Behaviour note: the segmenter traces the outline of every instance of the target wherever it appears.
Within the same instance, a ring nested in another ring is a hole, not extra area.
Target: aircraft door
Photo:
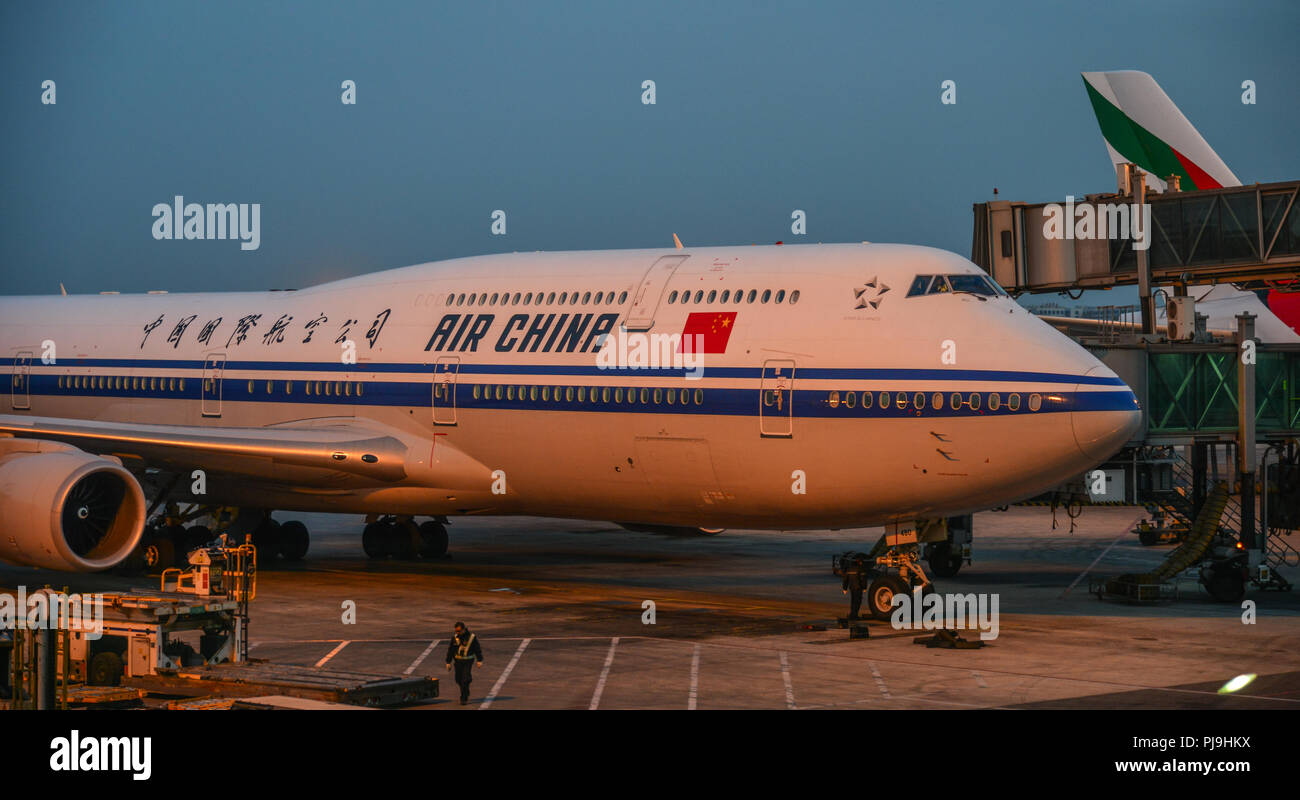
[[[794,384],[795,364],[794,360],[769,360],[764,362],[759,402],[760,434],[764,437],[792,437],[792,413]]]
[[[653,324],[655,315],[667,283],[681,263],[689,257],[685,254],[660,257],[645,273],[633,295],[633,302],[628,314],[626,325],[627,330],[642,331],[649,330]]]
[[[201,387],[201,412],[203,417],[220,417],[222,413],[222,389],[224,369],[226,361],[226,354],[211,354],[205,357]]]
[[[15,410],[23,410],[30,409],[30,366],[33,352],[27,351],[22,351],[15,354],[13,371],[11,375],[11,407]]]
[[[433,424],[438,425],[457,425],[456,402],[456,387],[460,363],[459,356],[440,357],[434,366],[432,407],[433,411]]]

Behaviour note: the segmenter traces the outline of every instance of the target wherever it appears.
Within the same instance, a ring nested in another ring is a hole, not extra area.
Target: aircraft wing
[[[343,488],[394,484],[412,479],[424,486],[488,485],[490,470],[441,440],[435,449],[432,439],[414,436],[356,418],[329,418],[258,428],[183,426],[0,414],[0,435],[66,442],[91,453],[119,456],[128,467],[132,462],[187,471],[198,468],[234,475],[297,484]]]

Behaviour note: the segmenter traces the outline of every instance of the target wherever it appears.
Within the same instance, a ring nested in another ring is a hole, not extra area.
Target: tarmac
[[[997,596],[997,636],[978,649],[930,649],[913,642],[927,630],[895,630],[888,621],[869,621],[870,638],[852,639],[834,621],[847,612],[847,601],[830,569],[833,554],[871,548],[880,529],[796,532],[728,531],[713,537],[679,537],[629,532],[610,524],[534,518],[469,518],[452,520],[448,558],[410,561],[368,560],[362,552],[360,517],[317,514],[277,514],[277,519],[301,519],[311,530],[312,546],[305,562],[263,564],[250,623],[250,656],[277,662],[443,679],[441,697],[413,710],[591,709],[1300,708],[1300,593],[1250,591],[1254,622],[1240,604],[1216,604],[1192,579],[1181,582],[1177,601],[1157,606],[1132,606],[1101,600],[1089,593],[1089,578],[1148,570],[1161,561],[1173,546],[1143,547],[1129,531],[1144,511],[1128,507],[1087,507],[1073,531],[1066,515],[1040,506],[977,514],[972,562],[951,579],[935,579],[939,592]],[[448,637],[455,622],[464,621],[481,639],[486,662],[476,670],[469,705],[461,706],[444,664]],[[0,586],[70,586],[74,591],[120,590],[153,582],[116,575],[73,575],[0,566]],[[1242,673],[1259,676],[1235,694],[1217,690]],[[980,641],[980,630],[957,631],[967,640]],[[1300,584],[1300,568],[1282,572]],[[355,622],[344,621],[354,603]]]

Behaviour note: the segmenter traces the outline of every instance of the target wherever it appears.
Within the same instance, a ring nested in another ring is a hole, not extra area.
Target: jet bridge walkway
[[[1151,209],[1151,237],[1147,253],[1151,282],[1203,284],[1231,282],[1245,288],[1289,288],[1300,270],[1300,180],[1188,192],[1145,193]],[[1131,204],[1138,202],[1131,193],[1090,194],[1066,205],[1065,199],[1048,203],[996,201],[975,204],[972,258],[1010,293],[1097,289],[1140,284],[1143,279],[1131,229]],[[1075,237],[1076,220],[1069,220],[1070,235],[1051,239],[1046,231],[1055,206],[1058,213],[1088,214],[1094,222],[1092,235],[1086,238]]]

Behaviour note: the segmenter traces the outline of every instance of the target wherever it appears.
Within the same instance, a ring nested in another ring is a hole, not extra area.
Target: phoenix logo
[[[877,277],[873,277],[862,285],[854,289],[856,304],[855,309],[863,309],[869,306],[873,309],[878,309],[882,301],[883,295],[890,291],[890,287],[879,281]]]

